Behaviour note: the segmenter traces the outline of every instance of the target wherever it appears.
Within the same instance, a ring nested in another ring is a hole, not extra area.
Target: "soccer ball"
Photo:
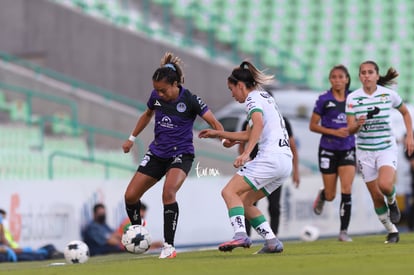
[[[122,237],[122,243],[127,251],[131,253],[140,254],[144,253],[150,248],[151,242],[151,237],[148,231],[144,226],[140,225],[132,225],[128,227],[128,228],[124,233]]]
[[[85,263],[89,258],[89,248],[86,243],[83,242],[79,240],[73,240],[67,244],[64,250],[64,256],[67,263],[72,264]]]
[[[320,233],[318,228],[314,226],[310,225],[305,225],[307,226],[304,226],[300,234],[301,241],[302,240],[308,242],[316,241],[319,237],[319,233]]]

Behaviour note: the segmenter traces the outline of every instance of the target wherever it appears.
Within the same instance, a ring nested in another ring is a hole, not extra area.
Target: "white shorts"
[[[279,187],[290,177],[292,170],[292,157],[288,155],[284,154],[273,154],[272,156],[262,157],[259,155],[254,159],[246,163],[237,173],[238,174],[244,177],[245,181],[251,186],[254,191],[261,190],[268,196],[275,190]]]
[[[369,182],[375,180],[378,176],[378,171],[380,167],[385,166],[392,166],[396,171],[397,167],[397,146],[393,146],[385,150],[379,151],[367,151],[357,150],[356,152],[358,167],[360,171],[365,182]]]

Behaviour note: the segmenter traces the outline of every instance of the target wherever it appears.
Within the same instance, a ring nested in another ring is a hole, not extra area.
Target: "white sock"
[[[388,215],[388,213],[383,213],[385,214],[378,215],[378,217],[381,222],[389,233],[393,233],[398,232],[398,230],[394,224],[391,221]]]
[[[256,232],[263,238],[266,240],[268,240],[276,238],[276,237],[271,228],[269,223],[266,221],[265,221],[255,228]]]
[[[245,223],[245,219],[244,215],[236,215],[231,217],[230,216],[230,221],[232,226],[235,233],[243,233],[247,234],[246,232]]]

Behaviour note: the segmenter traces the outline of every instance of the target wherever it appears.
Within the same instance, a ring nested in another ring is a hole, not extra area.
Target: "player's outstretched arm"
[[[149,123],[151,119],[154,114],[154,111],[150,109],[147,109],[140,117],[138,120],[136,125],[129,138],[124,142],[122,146],[124,153],[128,153],[132,147],[134,143],[135,139],[141,132]]]

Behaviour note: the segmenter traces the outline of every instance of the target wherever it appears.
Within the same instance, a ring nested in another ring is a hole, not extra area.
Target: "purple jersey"
[[[331,90],[328,90],[320,95],[317,100],[314,107],[313,112],[317,114],[321,117],[321,126],[333,129],[337,129],[347,127],[347,118],[345,113],[345,109],[346,101],[337,101],[333,95]],[[343,138],[331,135],[322,134],[320,141],[320,147],[325,149],[334,150],[348,150],[355,147],[355,136],[353,135]],[[349,91],[346,91],[346,97],[349,93]]]
[[[155,90],[153,90],[147,104],[148,108],[155,111],[154,139],[149,148],[152,153],[157,156],[163,158],[168,158],[183,154],[194,154],[193,137],[193,125],[197,115],[201,116],[208,111],[207,105],[197,96],[192,94],[191,92],[180,86],[179,96],[176,100],[168,102],[161,99]]]

